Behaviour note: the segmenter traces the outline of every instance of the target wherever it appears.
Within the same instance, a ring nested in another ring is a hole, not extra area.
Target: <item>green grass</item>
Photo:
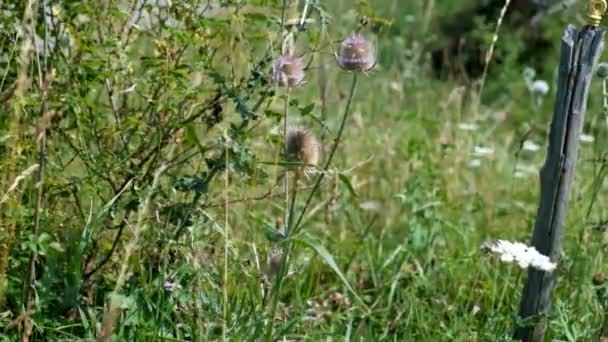
[[[162,178],[128,268],[127,282],[113,299],[120,309],[113,332],[115,341],[156,341],[261,340],[272,324],[272,340],[423,341],[509,341],[514,326],[526,272],[480,252],[483,242],[494,238],[529,242],[538,204],[539,185],[537,172],[544,160],[547,131],[552,112],[559,41],[564,23],[572,20],[578,9],[551,17],[547,34],[556,47],[546,58],[544,72],[536,76],[551,84],[551,92],[539,101],[530,93],[522,75],[526,66],[514,62],[507,54],[518,49],[517,34],[506,29],[497,44],[506,58],[503,64],[491,66],[481,104],[477,105],[474,86],[431,78],[426,48],[438,35],[434,22],[460,9],[451,0],[402,5],[400,0],[369,1],[377,16],[393,22],[373,36],[379,48],[379,65],[367,75],[361,74],[344,135],[331,168],[293,240],[295,250],[279,294],[273,293],[275,275],[268,271],[271,254],[284,246],[268,235],[283,212],[283,198],[278,187],[272,195],[223,205],[225,196],[231,199],[252,198],[269,191],[280,171],[274,164],[278,147],[282,100],[278,95],[270,102],[267,113],[247,135],[247,147],[256,154],[254,172],[247,174],[234,165],[225,188],[226,174],[221,170],[192,212],[162,210],[177,204],[189,205],[194,193],[173,191],[173,185],[179,177],[210,172],[202,156],[169,169]],[[94,160],[71,156],[61,133],[49,136],[49,197],[42,230],[61,245],[61,252],[49,248],[39,266],[37,309],[32,314],[35,340],[66,341],[95,339],[101,327],[109,293],[114,289],[128,242],[136,229],[137,207],[151,189],[144,176],[137,179],[142,188],[129,188],[112,218],[103,208],[113,191],[93,174],[87,173],[86,164],[108,156],[108,174],[119,175],[126,162],[116,160],[116,151],[93,154]],[[597,339],[605,322],[606,284],[593,285],[593,276],[606,273],[604,230],[592,229],[593,223],[605,220],[606,195],[602,163],[592,161],[605,155],[606,130],[600,79],[593,80],[584,132],[595,136],[595,142],[582,144],[566,225],[564,258],[559,265],[547,337],[553,341],[589,341]],[[27,243],[33,209],[34,183],[24,189],[16,218],[19,228],[10,261],[7,302],[0,314],[1,340],[14,341],[21,334],[8,324],[19,316],[22,286],[31,249]],[[297,118],[322,137],[326,159],[345,104],[351,75],[337,68],[328,52],[327,132],[311,117]],[[95,265],[110,251],[115,231],[107,227],[120,224],[119,212],[132,205],[136,208],[113,257],[97,274],[83,282],[83,261],[95,239]],[[198,121],[184,133],[188,145],[205,150],[205,157],[221,155],[224,145],[218,143],[226,124],[208,130]],[[332,17],[328,32],[334,40],[353,30],[358,18],[352,0],[325,4]],[[301,107],[314,103],[313,115],[320,117],[319,70],[313,63],[305,85],[291,93]],[[97,119],[82,114],[77,125],[82,137],[88,135],[86,120],[110,120],[110,107],[100,105]],[[135,141],[144,140],[153,122],[125,122]],[[541,147],[537,152],[518,151],[527,130],[529,138]],[[190,221],[180,239],[174,239],[175,222],[186,218]],[[239,114],[233,105],[224,105],[224,117],[234,123]],[[182,80],[176,71],[166,90],[168,94],[181,87]],[[232,32],[226,34],[226,47],[246,45]],[[492,147],[492,155],[474,157],[474,146]],[[300,190],[294,212],[301,211],[309,190]],[[517,163],[535,169],[518,178],[514,173]],[[104,131],[119,146],[119,130]],[[204,98],[194,90],[191,96],[205,99],[214,89],[204,89]],[[462,130],[462,123],[476,123],[477,130]],[[88,94],[89,101],[106,103],[107,99]],[[62,171],[59,164],[72,157],[76,160]],[[428,19],[428,36],[414,30],[423,26]],[[270,316],[274,298],[279,305],[274,318]],[[167,110],[178,103],[167,95]],[[158,163],[149,166],[149,179],[158,168]],[[152,90],[152,83],[140,86],[143,93]],[[59,95],[53,95],[53,108],[59,108]],[[477,168],[470,165],[473,159],[481,161]],[[312,186],[314,177],[302,184]],[[8,130],[0,123],[2,136]],[[251,50],[262,50],[252,42]],[[236,32],[242,23],[235,19]],[[299,113],[295,104],[289,111]]]

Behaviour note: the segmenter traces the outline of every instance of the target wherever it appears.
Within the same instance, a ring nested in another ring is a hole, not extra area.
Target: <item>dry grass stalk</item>
[[[492,39],[492,41],[488,50],[485,55],[484,66],[483,72],[481,77],[479,90],[478,99],[481,99],[481,96],[487,75],[488,71],[489,65],[493,56],[494,50],[499,36],[499,32],[501,27],[507,11],[512,0],[506,0],[501,10]]]
[[[11,193],[15,191],[18,187],[21,182],[28,177],[37,170],[38,170],[39,164],[34,164],[29,167],[20,173],[13,181],[13,182],[2,196],[0,199],[0,205],[5,203],[10,197]]]

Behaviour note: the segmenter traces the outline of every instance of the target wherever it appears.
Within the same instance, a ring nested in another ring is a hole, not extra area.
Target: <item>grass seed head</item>
[[[365,72],[370,70],[376,65],[376,58],[373,45],[362,35],[358,33],[353,33],[344,40],[341,44],[336,55],[337,63],[345,70],[357,72]]]

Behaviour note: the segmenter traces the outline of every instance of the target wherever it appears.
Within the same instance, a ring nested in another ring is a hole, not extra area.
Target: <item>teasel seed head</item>
[[[290,160],[300,162],[304,168],[308,168],[312,166],[316,166],[318,164],[320,157],[320,145],[317,139],[311,131],[306,128],[298,126],[298,127],[287,128],[286,145],[287,158]]]
[[[372,69],[376,63],[375,51],[373,46],[364,36],[359,33],[351,33],[341,44],[336,54],[336,59],[339,66],[348,71],[359,72],[366,72]]]
[[[304,81],[305,74],[304,69],[304,64],[302,59],[291,54],[285,54],[275,59],[273,63],[273,71],[272,76],[273,80],[278,86],[291,88],[300,86]]]

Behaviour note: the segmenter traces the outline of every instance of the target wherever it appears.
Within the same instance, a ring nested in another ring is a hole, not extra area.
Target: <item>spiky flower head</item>
[[[291,88],[300,86],[303,82],[305,77],[304,66],[302,59],[291,54],[285,54],[276,58],[273,63],[273,72],[272,77],[274,82],[281,87],[287,87]]]
[[[336,54],[337,63],[345,70],[357,72],[365,72],[370,70],[376,65],[376,59],[374,47],[364,36],[359,33],[351,33],[341,44]]]
[[[316,166],[318,164],[320,156],[320,145],[316,137],[307,128],[297,126],[299,127],[292,127],[287,130],[286,141],[286,146],[287,158],[293,161],[296,161],[304,165],[304,167]]]

